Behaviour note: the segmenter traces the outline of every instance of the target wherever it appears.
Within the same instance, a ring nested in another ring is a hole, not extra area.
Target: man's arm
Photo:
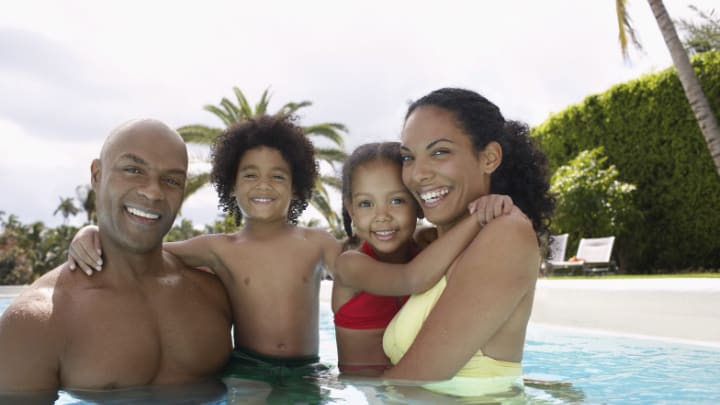
[[[5,311],[0,319],[0,368],[0,392],[20,392],[50,390],[57,390],[60,385],[60,374],[59,351],[62,346],[62,340],[54,326],[51,289],[35,289],[25,293],[17,298]]]

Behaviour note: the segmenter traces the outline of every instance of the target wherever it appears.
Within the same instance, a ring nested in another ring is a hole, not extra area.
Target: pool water
[[[543,381],[547,384],[526,383],[525,396],[517,403],[568,404],[720,404],[720,388],[717,383],[720,372],[720,347],[683,344],[554,328],[531,324],[529,328],[523,366],[525,377]],[[299,403],[374,404],[387,402],[390,388],[337,378],[337,369],[333,369],[312,381],[305,381],[297,387],[291,385],[244,387],[239,391],[204,387],[175,389],[164,392],[156,388],[113,392],[111,401],[105,400],[100,403],[146,403],[150,397],[153,403],[200,403],[223,404],[246,403],[252,400],[252,394],[265,395],[267,403]],[[327,303],[321,303],[320,322],[320,355],[322,363],[337,364],[337,358],[331,311]],[[455,398],[445,397],[424,400],[422,396],[404,396],[404,403],[456,403]],[[55,404],[95,403],[62,391]],[[0,313],[8,306],[10,299],[0,298]]]

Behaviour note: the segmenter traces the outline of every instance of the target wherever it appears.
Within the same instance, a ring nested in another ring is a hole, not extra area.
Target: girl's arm
[[[527,302],[535,284],[540,263],[540,255],[535,234],[529,221],[521,214],[513,214],[494,220],[478,235],[454,266],[450,275],[445,289],[424,323],[414,342],[398,364],[384,374],[385,378],[425,381],[437,381],[452,378],[481,347],[486,355],[501,360],[520,362],[525,329],[532,304]],[[502,333],[502,343],[495,342],[487,347],[490,338]]]
[[[222,262],[215,253],[214,244],[218,242],[218,238],[223,237],[216,235],[202,235],[185,241],[175,242],[166,242],[162,245],[164,250],[174,255],[188,267],[199,267],[204,266],[212,269],[225,268]],[[89,225],[80,229],[71,242],[69,249],[68,262],[71,270],[79,268],[89,276],[95,271],[102,271],[102,249],[97,226]]]
[[[483,203],[472,202],[469,208],[472,215],[462,221],[445,235],[434,242],[407,264],[394,264],[382,262],[356,251],[348,251],[341,254],[336,261],[334,276],[336,281],[343,285],[379,295],[399,296],[425,291],[437,282],[456,258],[467,246],[481,229],[480,223],[487,221],[508,212],[513,208],[511,200],[505,196],[485,196],[480,199]]]

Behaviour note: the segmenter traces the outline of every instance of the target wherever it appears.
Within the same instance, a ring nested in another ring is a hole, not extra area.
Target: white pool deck
[[[558,280],[538,279],[531,322],[548,326],[586,330],[594,332],[624,335],[720,347],[720,278],[617,279],[606,279],[599,278],[578,280],[566,279]],[[320,299],[329,300],[332,283],[324,282]]]
[[[609,333],[700,344],[720,347],[720,278],[616,279],[599,279],[561,280],[538,279],[531,322],[556,327],[590,330],[594,332]],[[0,286],[0,298],[16,296],[24,287]],[[329,301],[332,287],[332,281],[322,281],[320,301]]]

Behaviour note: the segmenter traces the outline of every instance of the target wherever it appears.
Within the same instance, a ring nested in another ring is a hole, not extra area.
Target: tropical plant
[[[75,205],[72,197],[65,198],[60,197],[60,203],[52,215],[56,215],[59,213],[62,215],[64,224],[67,224],[69,217],[79,214],[79,209]]]
[[[697,120],[706,143],[715,165],[716,171],[720,176],[720,127],[709,102],[702,88],[690,62],[689,57],[678,36],[674,25],[666,9],[662,0],[648,0],[649,3],[669,51],[683,88],[691,108]],[[630,18],[627,12],[626,5],[627,0],[616,0],[616,10],[619,32],[619,39],[623,55],[627,60],[628,54],[628,37],[637,47],[641,46],[635,35]]]
[[[641,218],[641,213],[635,206],[633,197],[636,187],[632,184],[620,181],[618,169],[613,165],[608,165],[602,146],[591,150],[586,150],[581,152],[567,164],[559,167],[551,177],[551,191],[556,197],[556,208],[551,227],[554,234],[571,233],[568,250],[575,251],[580,237],[601,237],[614,235],[620,238],[629,236],[631,227]]]
[[[218,105],[205,105],[203,108],[220,119],[225,127],[229,127],[246,119],[268,114],[268,108],[270,101],[269,89],[265,90],[257,104],[253,108],[239,87],[233,87],[236,102],[224,97]],[[306,135],[323,139],[329,141],[334,146],[328,147],[315,147],[316,156],[319,161],[328,163],[335,172],[337,162],[341,163],[347,156],[343,149],[344,141],[342,134],[349,132],[344,124],[329,122],[302,127]],[[331,207],[327,186],[340,191],[339,180],[336,176],[320,176],[315,185],[315,189],[310,203],[326,220],[332,232],[337,236],[342,235],[342,223],[338,215]],[[178,132],[187,143],[211,146],[224,129],[200,125],[188,125],[178,128]],[[185,197],[186,199],[209,182],[209,174],[206,170],[202,172],[191,174],[187,180]],[[292,115],[302,108],[311,106],[313,102],[307,101],[285,103],[275,114],[282,115]]]
[[[711,10],[710,12],[706,12],[691,4],[689,8],[693,10],[698,16],[702,22],[699,23],[685,19],[680,19],[674,23],[685,33],[683,43],[688,52],[692,54],[696,54],[716,50],[720,50],[720,16],[715,16],[715,10]]]
[[[90,185],[79,185],[76,188],[77,201],[78,200],[82,209],[86,214],[86,224],[96,224],[97,222],[96,208],[95,197],[95,193],[93,189]]]
[[[0,212],[0,268],[0,284],[27,284],[52,269],[65,262],[69,244],[78,229],[72,226],[62,225],[56,228],[48,228],[41,222],[26,224],[21,223],[16,216],[11,214],[5,220],[4,213]]]

